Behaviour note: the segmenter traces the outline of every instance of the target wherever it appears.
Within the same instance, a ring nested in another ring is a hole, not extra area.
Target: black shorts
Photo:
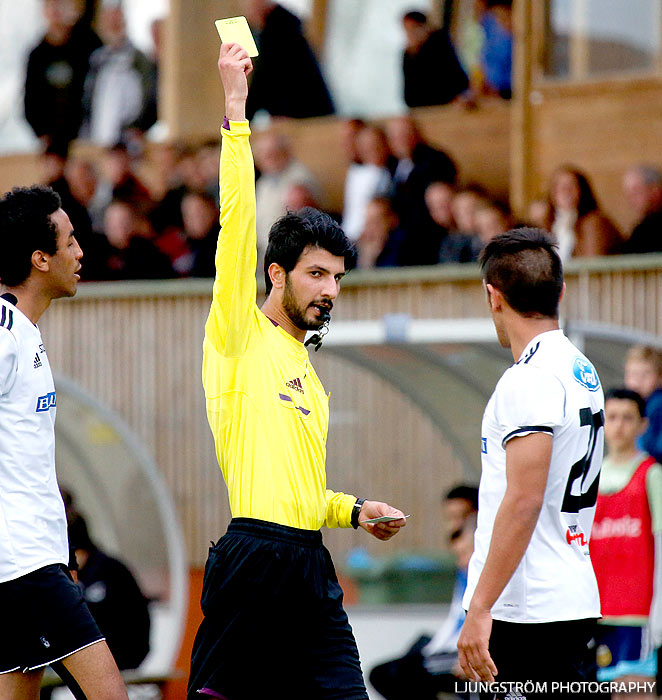
[[[497,683],[528,683],[529,692],[513,691],[511,697],[525,696],[527,700],[551,697],[571,697],[575,700],[590,697],[595,700],[601,696],[595,694],[578,692],[592,681],[595,685],[597,668],[595,651],[595,639],[597,620],[593,619],[576,620],[534,624],[515,623],[494,620],[489,643],[489,652],[498,670]],[[503,698],[507,693],[498,692],[494,695],[490,693],[481,694],[481,698]],[[576,684],[570,692],[564,692],[567,682]],[[537,689],[545,692],[536,693]]]
[[[0,583],[0,614],[2,621],[2,633],[0,637],[0,674],[18,671],[25,672],[37,669],[64,658],[79,650],[104,639],[89,611],[80,588],[72,579],[65,565],[53,564],[44,567],[11,581]]]
[[[210,549],[205,571],[201,604],[204,617],[194,644],[188,693],[189,700],[204,700],[209,697],[230,700],[249,700],[283,698],[291,700],[363,700],[367,697],[356,644],[342,602],[343,597],[329,553],[323,545],[320,531],[303,530],[247,518],[232,519],[226,534]]]

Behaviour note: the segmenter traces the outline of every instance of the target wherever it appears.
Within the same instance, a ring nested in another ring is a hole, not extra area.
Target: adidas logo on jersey
[[[287,387],[303,394],[304,390],[300,378],[295,378],[295,379],[288,381],[286,384]]]
[[[36,369],[42,367],[42,363],[40,359],[38,352],[35,356],[33,365],[35,370]]]

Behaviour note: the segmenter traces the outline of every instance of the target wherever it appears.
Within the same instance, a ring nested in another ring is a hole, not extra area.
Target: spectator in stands
[[[316,194],[319,188],[316,180],[307,168],[292,156],[289,142],[285,136],[274,131],[267,131],[255,136],[253,150],[256,165],[261,174],[256,184],[256,196],[257,210],[256,219],[258,254],[258,260],[262,259],[266,250],[268,235],[270,229],[275,220],[286,213],[285,198],[291,186],[295,184],[305,184]]]
[[[536,228],[546,229],[548,225],[548,209],[549,205],[547,200],[543,197],[537,197],[529,203],[527,217],[527,224]]]
[[[163,51],[165,32],[165,17],[158,17],[153,20],[150,25],[150,36],[152,40],[152,45],[151,50],[148,56],[154,67],[155,71],[155,79],[158,86],[160,71],[160,67],[163,56]]]
[[[451,524],[449,538],[450,546],[457,559],[457,578],[448,615],[433,637],[421,636],[404,656],[381,664],[372,669],[369,676],[371,683],[386,700],[436,700],[440,693],[455,694],[456,684],[464,677],[458,663],[457,642],[465,616],[462,601],[467,582],[467,567],[473,551],[473,539],[475,530],[478,495],[475,487],[461,486],[451,490],[445,499],[444,508],[447,524]],[[460,516],[454,512],[466,509],[466,515]],[[469,499],[475,504],[474,509],[470,511]],[[453,495],[458,490],[462,495]]]
[[[44,0],[43,9],[47,25],[45,36],[29,55],[27,67],[24,98],[25,115],[28,122],[45,147],[52,143],[58,143],[65,147],[78,135],[83,116],[81,104],[84,82],[88,70],[90,54],[101,45],[100,39],[90,27],[90,23],[94,8],[94,0],[86,0],[83,14],[79,13],[74,0]]]
[[[514,224],[510,208],[507,203],[499,200],[485,200],[477,206],[475,217],[476,223],[476,231],[477,235],[474,240],[474,245],[477,245],[476,258],[481,250],[496,236],[505,233],[512,228]]]
[[[622,244],[621,235],[609,218],[600,209],[588,178],[582,172],[571,166],[561,166],[553,174],[550,186],[550,196],[547,226],[555,238],[559,247],[559,255],[564,262],[573,257],[586,257],[602,255],[618,252]]]
[[[198,148],[196,152],[196,160],[198,172],[201,179],[204,190],[208,192],[218,203],[219,192],[218,181],[220,150],[220,141],[217,139],[209,139],[202,143]]]
[[[270,115],[300,118],[328,115],[334,112],[333,103],[315,56],[303,34],[300,19],[273,0],[245,0],[245,14],[255,35],[260,54],[253,61],[254,70],[247,101],[247,119],[252,119],[258,111],[264,111]]]
[[[455,193],[454,186],[444,182],[433,182],[425,189],[425,203],[428,211],[430,224],[420,230],[420,235],[416,235],[410,232],[407,238],[407,246],[414,246],[418,249],[420,264],[435,264],[439,263],[440,250],[456,227],[451,206]]]
[[[406,45],[403,56],[404,100],[408,107],[415,107],[446,104],[452,101],[469,87],[468,77],[459,62],[448,33],[445,29],[434,29],[430,24],[426,15],[418,11],[410,11],[403,16],[402,22],[406,38]]]
[[[646,409],[645,413],[648,423],[647,427],[638,442],[640,448],[649,454],[653,455],[658,462],[662,462],[662,352],[648,346],[637,345],[630,348],[627,354],[624,370],[624,382],[627,389],[637,392],[646,402]]]
[[[312,189],[307,185],[302,183],[294,183],[288,190],[285,195],[284,202],[286,211],[291,212],[296,212],[307,207],[311,207],[317,209],[321,209],[316,197]]]
[[[62,209],[67,212],[76,233],[76,238],[85,256],[86,262],[85,269],[81,268],[80,275],[83,280],[93,279],[93,277],[97,256],[96,238],[93,234],[91,218],[86,207],[76,199],[72,193],[69,183],[65,176],[68,156],[68,143],[51,141],[46,149],[41,159],[41,163],[43,171],[43,182],[58,193],[62,202]]]
[[[623,252],[630,253],[639,253],[658,252],[662,251],[662,171],[658,168],[647,165],[641,165],[628,169],[623,178],[623,189],[627,200],[638,222],[623,247]]]
[[[422,230],[431,223],[425,202],[425,189],[433,182],[443,182],[454,184],[457,174],[456,166],[450,157],[442,151],[434,148],[425,142],[411,116],[400,116],[387,121],[386,130],[389,144],[392,152],[398,160],[393,179],[393,202],[402,226],[409,234]],[[421,264],[415,257],[404,264]]]
[[[483,17],[486,10],[486,0],[476,0],[468,5],[462,4],[457,5],[458,15],[456,20],[458,25],[454,33],[457,37],[456,42],[458,57],[469,79],[472,93],[479,94],[483,93],[483,85],[484,81],[481,64],[482,51],[485,38],[485,32],[482,25]]]
[[[187,275],[193,277],[215,277],[215,255],[219,229],[219,211],[215,198],[205,191],[187,192],[182,201],[182,212],[183,228],[191,255],[190,265],[186,271]]]
[[[398,266],[402,255],[401,251],[405,236],[404,231],[400,228],[397,215],[393,209],[390,199],[386,197],[376,197],[369,202],[367,206],[363,232],[356,242],[358,253],[358,268],[365,269],[376,267],[389,267]]]
[[[465,232],[458,227],[454,214],[455,209],[454,204],[458,196],[452,186],[445,183],[437,182],[430,185],[427,189],[425,195],[426,204],[431,218],[438,231],[430,236],[437,241],[436,254],[436,262],[443,263],[459,263],[474,262],[477,258],[474,250],[476,234],[472,232]]]
[[[346,174],[344,192],[344,202],[342,220],[342,228],[351,240],[355,240],[363,233],[367,205],[373,198],[389,194],[392,184],[391,174],[388,168],[390,151],[384,131],[377,126],[371,125],[363,128],[356,136],[356,150],[359,162],[350,164]]]
[[[150,157],[152,165],[152,177],[149,189],[155,202],[160,203],[171,189],[178,187],[181,183],[180,174],[178,169],[180,156],[182,149],[179,145],[172,141],[166,141],[153,144],[150,150]]]
[[[340,124],[341,140],[343,149],[348,163],[351,164],[361,162],[358,150],[357,141],[358,135],[366,125],[365,120],[358,118],[350,118],[343,120]]]
[[[130,202],[145,213],[151,210],[153,203],[149,190],[134,173],[132,167],[132,159],[126,144],[120,142],[107,149],[103,158],[103,175],[99,180],[97,187],[97,193],[95,197],[95,206],[103,212],[112,200],[119,200]]]
[[[510,99],[512,92],[512,50],[513,40],[511,11],[512,0],[487,0],[487,11],[482,14],[482,25],[484,33],[484,38],[481,54],[481,63],[483,78],[483,93],[497,95],[505,99]]]
[[[605,439],[609,452],[602,464],[596,510],[590,541],[591,558],[599,587],[602,617],[597,636],[598,680],[603,682],[633,680],[655,682],[657,657],[655,649],[662,646],[662,488],[662,468],[655,458],[640,450],[636,444],[647,423],[644,417],[645,402],[638,393],[624,388],[608,391],[605,397]],[[636,695],[647,700],[653,700],[657,694],[650,692]],[[617,696],[625,698],[630,696],[626,693]]]
[[[121,561],[106,554],[91,540],[86,522],[82,515],[69,509],[67,513],[69,544],[75,551],[78,567],[78,583],[82,588],[86,602],[106,641],[120,670],[138,668],[149,652],[150,640],[150,618],[148,603],[131,571]]]
[[[65,167],[64,174],[70,189],[72,195],[76,200],[80,204],[89,210],[92,204],[95,194],[98,180],[94,164],[88,159],[74,156],[68,159]]]
[[[108,280],[152,279],[166,279],[175,275],[168,257],[157,248],[153,241],[153,230],[147,218],[133,203],[114,199],[105,210],[104,219],[105,240],[97,279]]]
[[[150,218],[156,231],[160,235],[170,230],[181,231],[183,224],[181,213],[182,200],[186,193],[193,191],[206,190],[208,184],[207,179],[201,170],[199,154],[193,147],[172,144],[157,158],[157,166],[159,171],[158,178],[161,183],[160,189],[166,188],[165,193],[157,203],[151,213]],[[216,166],[216,199],[218,192],[218,160]]]
[[[444,524],[447,532],[450,534],[460,529],[469,518],[477,513],[478,509],[478,487],[466,484],[460,484],[451,488],[445,495],[442,504],[443,510]]]
[[[476,232],[476,212],[479,205],[485,201],[488,201],[488,195],[482,186],[474,183],[471,183],[457,189],[451,205],[455,226],[458,231],[468,236],[475,236]]]
[[[182,223],[181,227],[171,225],[158,232],[155,241],[157,248],[168,257],[174,271],[182,277],[213,277],[215,273],[215,256],[219,230],[219,210],[215,198],[204,189],[187,191],[182,195],[180,218]]]
[[[425,203],[431,218],[433,222],[447,231],[454,229],[456,225],[453,213],[452,205],[455,195],[455,189],[453,185],[445,182],[433,182],[425,189]]]
[[[104,45],[91,55],[89,71],[85,83],[83,101],[85,116],[82,132],[83,136],[100,145],[109,146],[122,140],[135,144],[156,121],[156,66],[127,39],[123,10],[120,5],[106,5],[101,8],[99,26]]]

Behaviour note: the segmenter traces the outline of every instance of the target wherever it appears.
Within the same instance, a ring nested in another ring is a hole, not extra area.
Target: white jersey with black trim
[[[56,479],[54,430],[56,402],[53,378],[39,329],[13,304],[0,296],[0,582],[12,580],[50,564],[69,563],[65,510]]]
[[[504,373],[487,405],[483,418],[481,444],[482,472],[479,491],[479,509],[474,552],[469,567],[468,584],[463,604],[468,608],[488,555],[495,519],[506,490],[506,443],[514,437],[539,432],[553,435],[553,449],[542,508],[530,542],[519,565],[491,610],[493,619],[513,622],[538,623],[600,617],[600,605],[598,589],[589,554],[588,542],[595,513],[600,471],[603,453],[604,398],[598,375],[590,361],[568,340],[560,329],[539,334],[527,345],[518,362]],[[517,519],[517,511],[508,516]]]

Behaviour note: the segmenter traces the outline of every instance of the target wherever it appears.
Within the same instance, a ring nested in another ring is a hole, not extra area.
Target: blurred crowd
[[[158,67],[161,43],[162,20],[152,22],[153,55],[148,56],[134,46],[128,37],[124,13],[120,2],[105,2],[97,9],[95,0],[43,0],[43,11],[46,24],[45,34],[28,56],[24,97],[25,117],[44,147],[66,149],[71,141],[79,137],[103,146],[110,146],[122,139],[137,149],[145,132],[156,123]]]
[[[151,178],[141,178],[135,171],[144,159],[133,156],[127,143],[119,142],[104,150],[100,161],[79,155],[68,157],[67,152],[49,147],[42,158],[43,180],[60,194],[64,209],[69,215],[84,253],[82,276],[85,280],[165,279],[176,277],[211,277],[214,273],[214,256],[218,230],[218,176],[219,142],[213,141],[194,148],[169,144],[155,145],[149,153],[152,161]]]
[[[153,22],[154,55],[146,56],[129,42],[120,3],[101,4],[93,31],[94,0],[86,0],[82,7],[73,0],[44,0],[47,33],[29,56],[25,95],[25,115],[43,144],[43,181],[59,192],[85,253],[82,278],[89,280],[154,279],[213,276],[215,245],[218,233],[218,140],[192,145],[146,141],[145,134],[156,120],[156,92],[161,21]],[[359,251],[359,268],[367,268],[475,262],[485,244],[494,236],[518,225],[537,225],[553,232],[563,259],[618,253],[642,253],[662,250],[662,173],[650,165],[635,166],[623,175],[623,191],[637,224],[632,231],[620,231],[601,209],[588,177],[574,166],[562,166],[552,175],[548,192],[532,203],[525,220],[514,219],[506,200],[461,177],[461,166],[442,150],[426,142],[411,115],[368,124],[359,118],[343,120],[336,157],[347,164],[341,210],[328,212],[340,221]],[[475,0],[452,32],[434,28],[422,12],[407,12],[401,19],[406,42],[402,60],[405,101],[410,107],[460,101],[470,105],[482,94],[510,97],[512,39],[510,2],[503,0]],[[304,38],[300,20],[272,0],[246,0],[246,13],[261,50],[250,91],[250,114],[298,117],[333,113],[333,103],[314,55]],[[330,198],[308,168],[294,157],[290,142],[277,128],[255,130],[253,139],[256,173],[258,253],[263,256],[271,223],[282,214],[308,206],[323,208]],[[282,85],[278,52],[286,34],[289,50],[306,85]],[[103,151],[87,158],[78,146],[69,157],[70,145],[77,137]]]
[[[380,124],[351,119],[343,122],[338,152],[345,151],[346,169],[342,210],[328,212],[340,221],[359,251],[359,269],[475,262],[490,238],[520,225],[536,225],[552,232],[563,260],[611,254],[662,252],[662,172],[652,165],[635,165],[623,173],[623,196],[636,223],[631,231],[621,231],[601,209],[588,177],[574,166],[562,166],[552,174],[548,193],[533,202],[524,221],[513,217],[507,202],[475,183],[462,181],[459,167],[446,152],[427,143],[411,116],[399,116]],[[215,246],[218,233],[218,141],[208,141],[195,147],[166,143],[150,145],[149,158],[132,155],[130,146],[121,141],[105,149],[100,159],[91,159],[49,146],[43,156],[43,180],[59,192],[85,253],[84,278],[89,280],[150,279],[213,276]],[[294,156],[288,138],[277,130],[255,131],[253,147],[258,178],[256,183],[258,255],[264,256],[270,224],[282,214],[309,206],[323,208],[325,193],[312,172]]]
[[[526,217],[520,221],[512,215],[507,202],[474,183],[461,181],[458,167],[447,154],[425,142],[412,118],[405,116],[387,120],[384,128],[354,119],[345,124],[346,151],[350,162],[347,172],[342,223],[349,236],[354,239],[359,250],[359,268],[475,262],[482,249],[494,236],[518,226],[531,225],[547,229],[556,240],[562,260],[613,254],[662,252],[662,171],[654,166],[642,164],[629,168],[622,176],[622,192],[635,224],[631,231],[621,231],[602,210],[588,176],[572,165],[561,165],[551,176],[548,192],[531,203]]]

